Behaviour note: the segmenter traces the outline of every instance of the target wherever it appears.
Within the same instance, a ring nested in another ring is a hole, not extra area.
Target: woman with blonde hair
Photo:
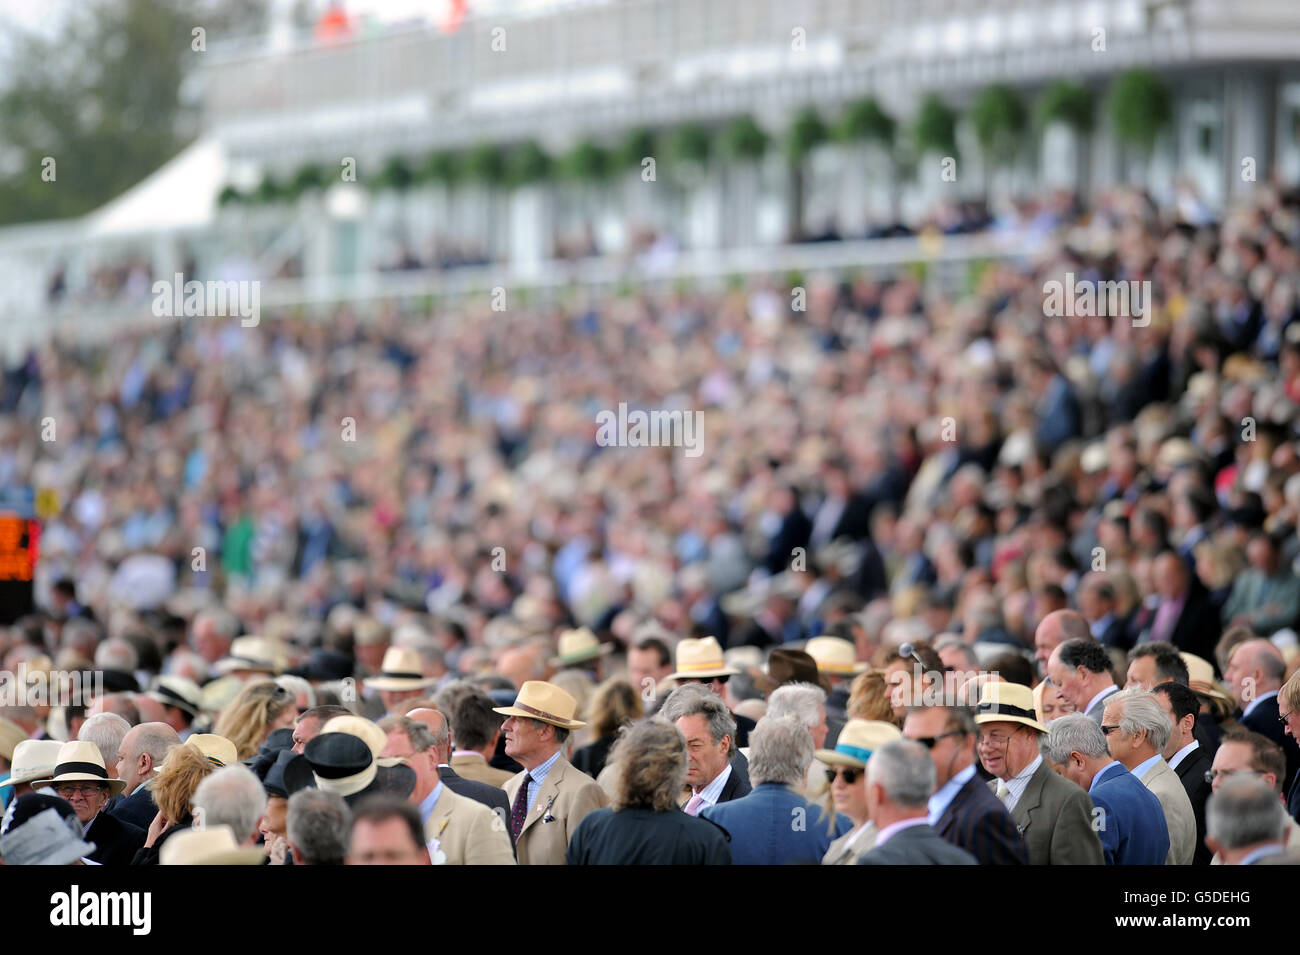
[[[901,721],[895,716],[890,698],[890,689],[883,669],[870,669],[856,676],[851,684],[849,700],[846,707],[846,714],[851,719],[856,719],[886,722],[901,726]]]
[[[146,842],[133,861],[134,865],[157,865],[162,844],[176,832],[190,828],[193,821],[191,812],[193,795],[201,781],[219,768],[218,763],[204,753],[197,745],[186,743],[171,747],[158,771],[151,790],[158,812],[149,829]]]
[[[295,694],[270,679],[256,679],[246,684],[231,703],[223,710],[214,731],[218,735],[234,742],[240,762],[253,757],[271,732],[279,728],[292,728],[298,715]]]
[[[598,687],[592,699],[590,712],[587,718],[595,741],[573,753],[572,764],[581,771],[594,778],[598,777],[604,767],[611,748],[623,727],[641,718],[644,714],[642,699],[630,682],[620,678],[608,679]]]

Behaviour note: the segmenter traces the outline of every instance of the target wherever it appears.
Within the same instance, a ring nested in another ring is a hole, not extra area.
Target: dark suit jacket
[[[892,835],[885,844],[873,847],[858,859],[857,865],[977,865],[977,860],[971,854],[946,840],[927,824],[906,827]]]
[[[150,789],[140,785],[127,797],[114,797],[104,810],[122,821],[147,831],[158,811]]]
[[[453,792],[484,804],[498,814],[506,824],[506,831],[510,832],[509,821],[511,817],[511,809],[509,800],[503,789],[463,777],[446,765],[440,765],[438,768],[440,780]]]
[[[1028,855],[1024,840],[1012,816],[976,772],[957,792],[938,820],[934,829],[943,839],[973,856],[980,865],[1019,865],[1028,863]]]
[[[96,845],[95,851],[86,858],[105,865],[129,865],[146,840],[147,830],[127,823],[101,810],[93,820],[85,838]]]
[[[836,816],[833,828],[828,831],[828,820],[818,805],[808,803],[790,787],[776,783],[764,783],[742,798],[702,809],[701,816],[717,824],[730,835],[733,865],[753,865],[820,864],[831,842],[854,828],[847,816]]]
[[[718,798],[718,803],[731,801],[742,798],[752,792],[752,786],[748,776],[747,768],[748,764],[743,755],[738,753],[736,759],[731,762],[732,771]]]
[[[1208,660],[1214,659],[1214,648],[1221,634],[1222,629],[1219,616],[1204,589],[1194,587],[1187,598],[1182,611],[1168,637],[1169,641],[1181,651],[1192,653]]]
[[[1286,778],[1281,782],[1284,788],[1293,783],[1300,768],[1300,751],[1294,739],[1287,735],[1280,720],[1280,712],[1277,695],[1259,701],[1248,717],[1242,717],[1241,722],[1246,728],[1263,735],[1279,745],[1282,749],[1286,759]],[[1294,785],[1290,791],[1294,796]],[[1288,799],[1289,808],[1292,802]]]
[[[597,778],[604,767],[609,753],[617,737],[617,732],[596,740],[590,744],[579,749],[574,753],[571,762],[577,769],[593,778]]]
[[[756,721],[748,717],[735,713],[731,713],[736,724],[736,736],[735,745],[737,749],[748,748],[748,734],[756,727]]]
[[[143,841],[131,862],[132,865],[160,865],[160,857],[161,849],[167,839],[178,832],[188,831],[192,826],[192,819],[186,819],[184,822],[164,829],[151,847],[143,847]],[[292,853],[287,853],[287,857],[291,858]]]
[[[1205,834],[1205,807],[1212,785],[1205,780],[1205,773],[1211,769],[1212,757],[1202,744],[1185,757],[1175,769],[1192,804],[1196,820],[1197,834],[1197,847],[1193,859],[1194,865],[1209,865],[1212,854],[1204,842]]]
[[[574,832],[567,847],[565,861],[567,865],[730,865],[731,855],[724,830],[704,819],[692,817],[679,810],[659,812],[643,809],[614,810],[602,807],[583,818]]]
[[[1106,863],[1112,865],[1164,865],[1169,851],[1170,839],[1164,812],[1159,800],[1138,778],[1118,762],[1113,762],[1099,773],[1089,794],[1095,806],[1104,812],[1098,819],[1098,834],[1102,842]]]

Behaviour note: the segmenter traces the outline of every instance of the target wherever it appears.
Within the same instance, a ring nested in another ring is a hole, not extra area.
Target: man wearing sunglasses
[[[905,720],[903,736],[926,747],[936,768],[936,789],[929,802],[929,823],[943,839],[971,853],[981,865],[1027,865],[1028,857],[1025,843],[1010,813],[977,774],[975,763],[976,725],[969,709],[959,707],[911,707]]]

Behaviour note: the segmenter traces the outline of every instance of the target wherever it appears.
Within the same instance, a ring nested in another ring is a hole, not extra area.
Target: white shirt
[[[1199,746],[1199,741],[1194,740],[1179,750],[1169,761],[1170,767],[1176,769],[1183,759]]]
[[[701,810],[706,807],[716,805],[719,798],[732,772],[732,767],[729,762],[716,777],[703,788],[695,792],[703,802]]]
[[[935,826],[954,798],[960,788],[976,774],[975,766],[972,764],[956,774],[932,795],[928,803],[929,813],[928,821],[931,826]]]
[[[1014,777],[1006,781],[1009,793],[1003,803],[1009,811],[1013,810],[1027,786],[1030,779],[1042,763],[1042,757],[1038,756],[1026,767]]]
[[[1249,716],[1252,711],[1262,702],[1267,699],[1278,696],[1278,690],[1273,690],[1262,694],[1256,697],[1243,711],[1243,719]]]

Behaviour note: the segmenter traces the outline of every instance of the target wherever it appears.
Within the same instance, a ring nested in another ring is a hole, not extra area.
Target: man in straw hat
[[[55,740],[41,740],[27,739],[18,743],[14,750],[8,783],[13,787],[13,797],[8,804],[12,805],[17,798],[33,792],[32,781],[52,776],[62,744]]]
[[[365,682],[366,689],[378,691],[387,715],[401,715],[399,704],[403,701],[420,697],[426,689],[436,682],[435,678],[424,676],[422,660],[417,650],[399,647],[390,647],[384,654],[381,671],[377,676],[368,677]]]
[[[870,818],[866,792],[866,765],[873,752],[883,744],[900,738],[899,730],[893,724],[880,721],[853,719],[846,724],[832,750],[816,750],[815,757],[828,767],[826,774],[835,810],[853,820],[854,828],[831,843],[821,864],[836,865],[852,865],[875,844],[877,831]]]
[[[593,779],[574,768],[561,753],[571,731],[586,725],[576,717],[577,700],[554,685],[539,681],[525,681],[511,707],[494,708],[494,712],[508,717],[501,727],[506,739],[506,753],[525,767],[503,786],[512,805],[510,824],[519,864],[564,864],[569,839],[585,815],[606,805],[605,793]]]
[[[246,635],[237,638],[232,642],[229,654],[215,663],[213,667],[213,673],[223,676],[229,676],[239,680],[265,674],[273,676],[280,670],[277,649],[271,641],[259,636]]]
[[[726,664],[721,647],[715,637],[710,636],[699,639],[685,639],[678,644],[676,650],[677,670],[668,678],[677,681],[679,686],[686,683],[698,683],[706,686],[721,699],[725,699],[725,685],[731,676],[737,675],[740,671]],[[732,717],[736,725],[734,744],[738,749],[748,746],[748,735],[755,725],[755,720],[733,712]]]
[[[161,721],[170,726],[184,741],[193,731],[190,726],[198,716],[202,705],[202,692],[199,686],[185,677],[164,675],[157,678],[153,688],[145,695],[163,705],[163,716]]]
[[[565,630],[559,637],[558,646],[558,654],[550,659],[550,666],[556,669],[574,668],[591,674],[598,683],[603,677],[603,658],[614,649],[612,644],[602,644],[593,632],[587,627]]]
[[[1010,812],[1023,836],[1031,865],[1103,864],[1102,844],[1092,827],[1092,804],[1086,792],[1055,773],[1043,759],[1038,748],[1047,728],[1038,721],[1033,705],[1033,692],[1026,686],[1004,682],[990,682],[983,685],[976,713],[978,755],[984,768],[994,777],[994,793]]]
[[[929,802],[929,823],[941,837],[971,854],[982,865],[1027,865],[1028,857],[1023,837],[1006,807],[989,789],[985,780],[979,776],[975,762],[977,728],[970,710],[965,707],[933,706],[910,708],[904,724],[903,736],[919,743],[927,749],[936,768],[936,789]]]
[[[109,776],[98,747],[89,742],[71,741],[62,744],[52,776],[32,782],[33,789],[51,789],[53,793],[69,802],[83,827],[84,836],[97,847],[90,860],[106,865],[128,865],[146,840],[146,831],[102,811],[111,795],[119,794],[125,787],[125,782]]]

